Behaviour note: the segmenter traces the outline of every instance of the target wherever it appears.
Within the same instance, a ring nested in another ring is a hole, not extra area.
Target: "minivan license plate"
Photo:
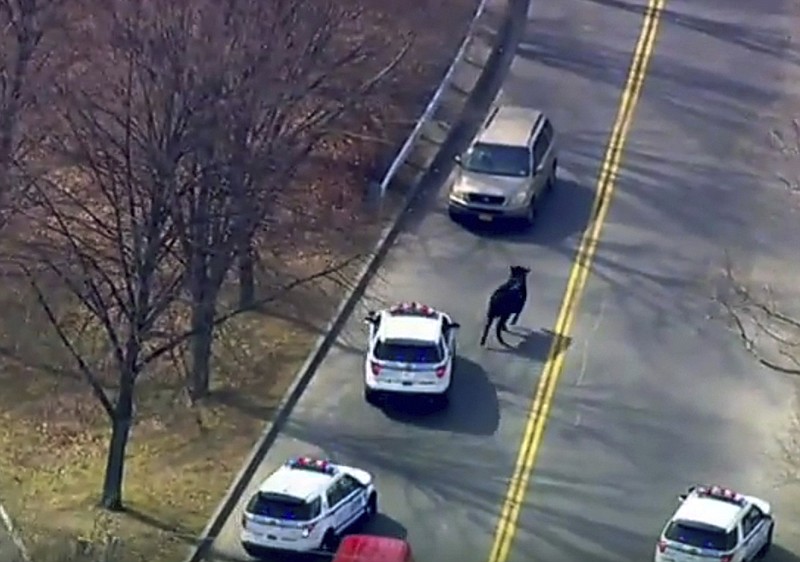
[[[484,221],[491,221],[492,219],[492,215],[488,214],[479,214],[478,216],[479,220]]]

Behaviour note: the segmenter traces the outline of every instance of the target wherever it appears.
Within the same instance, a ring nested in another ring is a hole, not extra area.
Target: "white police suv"
[[[743,495],[722,486],[692,486],[686,493],[679,496],[681,504],[663,530],[656,547],[655,562],[748,562],[764,556],[771,546],[774,528],[774,522],[769,503],[755,497]]]
[[[377,312],[371,311],[364,320],[369,326],[369,343],[365,366],[364,385],[364,397],[370,404],[390,395],[420,396],[437,401],[443,406],[447,404],[452,383],[456,353],[456,331],[459,325],[443,312],[429,306],[415,302],[405,302]]]
[[[254,557],[260,557],[265,551],[274,550],[305,552],[335,550],[343,533],[355,523],[368,520],[377,512],[378,495],[374,487],[372,476],[366,471],[320,459],[302,457],[290,460],[269,476],[250,499],[244,510],[240,540],[245,552]]]

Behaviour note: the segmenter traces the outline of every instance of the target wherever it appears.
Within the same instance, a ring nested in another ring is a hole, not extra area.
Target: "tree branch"
[[[333,274],[360,260],[364,257],[358,254],[343,261],[334,264],[305,277],[296,279],[280,287],[269,295],[258,299],[248,307],[237,307],[215,318],[213,325],[218,326],[241,314],[264,306],[275,301],[288,292],[298,287]],[[144,356],[141,364],[144,366],[166,354],[196,334],[196,331],[189,330],[167,341]]]
[[[25,264],[19,264],[20,268],[28,279],[30,285],[36,294],[37,300],[44,311],[49,321],[55,330],[60,340],[72,356],[90,387],[94,395],[100,403],[110,419],[114,420],[114,406],[97,378],[94,374],[92,370],[72,343],[70,339],[62,328],[58,318],[45,295],[31,271]]]
[[[778,310],[768,286],[765,289],[770,299],[762,299],[754,297],[749,288],[740,282],[735,275],[730,255],[726,255],[723,277],[727,285],[723,294],[718,294],[713,298],[724,310],[734,331],[748,353],[752,355],[762,366],[777,372],[793,375],[800,375],[800,353],[796,352],[800,346],[800,321]],[[770,354],[776,353],[785,360],[780,361],[769,358],[756,338],[759,333],[774,343],[776,348]],[[784,331],[773,324],[776,322],[782,323],[784,329],[798,330],[794,337],[781,333]],[[752,334],[747,328],[748,322],[755,327],[756,334]]]

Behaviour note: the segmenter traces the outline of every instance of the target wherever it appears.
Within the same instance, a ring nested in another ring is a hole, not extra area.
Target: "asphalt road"
[[[584,300],[511,555],[512,561],[641,560],[651,557],[654,540],[679,491],[696,480],[719,480],[773,500],[780,513],[799,503],[777,486],[778,470],[771,461],[779,449],[775,434],[788,428],[792,393],[786,380],[759,371],[718,322],[707,319],[709,266],[719,261],[723,244],[734,248],[743,267],[754,267],[776,243],[790,244],[791,232],[763,226],[766,215],[780,209],[777,196],[759,188],[768,175],[754,146],[767,135],[754,117],[775,109],[788,94],[791,62],[779,40],[793,22],[782,15],[784,2],[736,0],[669,0],[651,69],[628,144],[616,196]],[[532,234],[501,237],[472,233],[449,222],[440,198],[421,207],[390,253],[384,268],[320,369],[252,483],[250,489],[289,456],[320,452],[374,472],[378,481],[382,513],[372,531],[408,538],[421,561],[485,562],[522,433],[579,238],[587,220],[602,159],[641,24],[643,3],[608,0],[535,0],[526,34],[502,92],[505,101],[546,109],[562,135],[561,180]],[[383,412],[364,403],[360,388],[365,332],[360,318],[367,309],[399,300],[421,300],[449,311],[461,323],[459,372],[450,409],[446,413],[417,417]],[[513,263],[532,267],[529,302],[511,351],[476,346],[486,299]],[[240,510],[238,506],[211,549],[217,559],[248,559],[238,545]],[[796,560],[785,549],[800,551],[800,538],[790,523],[778,528],[776,560]],[[769,222],[791,230],[792,221]]]
[[[569,354],[523,510],[512,561],[614,561],[651,559],[656,535],[676,504],[675,495],[693,482],[719,482],[772,501],[779,521],[772,561],[800,560],[800,525],[796,468],[788,482],[783,447],[796,410],[794,381],[759,369],[715,316],[709,297],[726,249],[742,271],[758,271],[768,263],[785,277],[796,264],[780,264],[780,259],[797,253],[800,225],[785,208],[790,199],[777,187],[768,135],[775,126],[791,131],[791,102],[796,99],[797,53],[787,40],[800,26],[788,2],[733,0],[668,0],[658,39],[627,146],[615,196],[580,311]],[[616,77],[601,75],[595,30],[572,42],[548,44],[544,51],[558,53],[542,61],[540,41],[532,49],[534,68],[566,69],[589,80],[618,84]],[[581,3],[582,14],[597,13],[617,29],[631,29],[642,12],[643,2],[589,0]],[[606,40],[599,53],[605,69],[623,67],[630,59],[630,50],[616,40]],[[570,148],[593,157],[601,139],[588,134]],[[546,28],[561,29],[561,22],[534,21],[534,37],[546,36]]]

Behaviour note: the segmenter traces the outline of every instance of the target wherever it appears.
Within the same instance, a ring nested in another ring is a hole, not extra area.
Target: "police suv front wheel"
[[[339,542],[339,538],[333,529],[328,529],[325,534],[322,540],[320,547],[322,551],[331,552],[335,552],[338,547]]]
[[[369,497],[366,506],[364,510],[363,517],[364,522],[370,521],[376,516],[378,507],[378,500],[376,492],[372,492]]]
[[[771,526],[768,534],[767,539],[762,547],[757,554],[757,558],[761,558],[765,557],[768,553],[771,547],[773,540],[774,526],[775,525]]]

